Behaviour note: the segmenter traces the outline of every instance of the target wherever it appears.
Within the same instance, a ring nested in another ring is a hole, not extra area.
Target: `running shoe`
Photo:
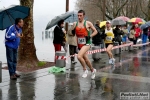
[[[112,59],[109,59],[109,64],[112,64]]]
[[[96,69],[94,69],[91,76],[91,79],[95,79],[95,77]]]
[[[116,59],[112,58],[112,64],[115,64],[115,60]]]
[[[82,76],[84,78],[86,78],[88,73],[88,72],[87,68],[85,71],[84,69],[84,72]]]

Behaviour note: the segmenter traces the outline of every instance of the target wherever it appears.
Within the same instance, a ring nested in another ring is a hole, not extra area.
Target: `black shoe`
[[[17,74],[15,74],[16,78],[18,78],[22,75]]]
[[[10,77],[11,80],[16,80],[18,78],[14,75],[13,75],[11,76]]]

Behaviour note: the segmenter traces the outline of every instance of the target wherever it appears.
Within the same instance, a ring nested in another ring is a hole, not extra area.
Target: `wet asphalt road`
[[[93,66],[97,69],[96,77],[95,80],[91,80],[90,77],[91,73],[89,73],[87,78],[84,79],[81,77],[82,73],[82,69],[80,64],[78,63],[74,65],[67,64],[67,72],[65,73],[53,74],[49,74],[48,72],[48,68],[39,70],[31,73],[20,73],[22,74],[21,78],[16,81],[10,81],[8,74],[8,71],[4,70],[2,70],[2,78],[3,82],[1,83],[0,84],[0,100],[121,100],[120,97],[120,92],[150,92],[150,51],[149,47],[148,47],[141,49],[137,49],[133,51],[129,52],[130,51],[123,51],[120,55],[116,55],[115,58],[116,58],[116,62],[115,66],[110,66],[108,63],[108,58],[105,52],[101,54],[101,59],[100,61],[94,62],[90,54],[89,58],[92,62]]]

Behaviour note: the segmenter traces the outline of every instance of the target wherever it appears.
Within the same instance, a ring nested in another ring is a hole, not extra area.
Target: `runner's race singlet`
[[[82,28],[78,27],[78,21],[75,28],[76,36],[77,36],[77,40],[78,48],[81,49],[84,45],[88,45],[91,44],[90,38],[89,40],[86,40],[85,36],[90,36],[90,32],[87,30],[86,25],[86,21],[84,21],[84,28]]]
[[[112,27],[110,30],[105,29],[105,34],[107,35],[105,39],[105,43],[113,43],[113,41],[112,41],[114,37],[113,31]]]

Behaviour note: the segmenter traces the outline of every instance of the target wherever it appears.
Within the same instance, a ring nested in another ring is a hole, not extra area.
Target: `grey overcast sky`
[[[34,0],[34,15],[35,27],[38,28],[39,28],[39,27],[42,23],[42,26],[41,25],[40,30],[42,27],[42,30],[46,27],[45,25],[55,16],[56,16],[65,12],[66,0]],[[17,5],[19,4],[19,0],[0,0],[0,8],[7,7],[11,5]],[[75,6],[75,4],[76,0],[70,0],[70,4],[69,2],[70,6],[69,9],[70,11],[74,10]]]

